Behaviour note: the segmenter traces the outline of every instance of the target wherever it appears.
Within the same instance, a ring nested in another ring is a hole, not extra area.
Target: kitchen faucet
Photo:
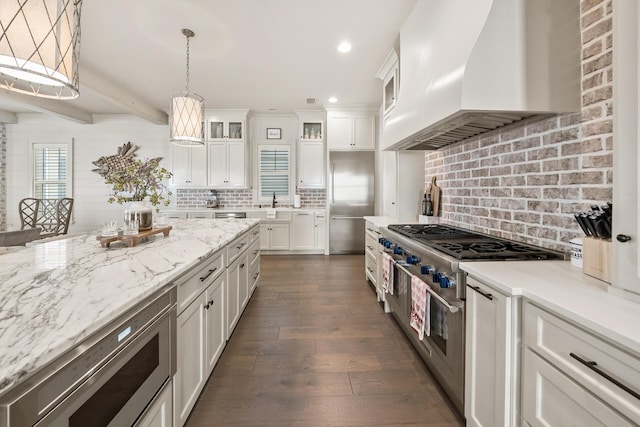
[[[273,193],[272,208],[275,208],[277,203],[276,198],[275,192]]]

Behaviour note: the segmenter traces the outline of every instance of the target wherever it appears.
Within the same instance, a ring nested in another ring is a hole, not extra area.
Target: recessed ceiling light
[[[328,100],[328,102],[332,103],[336,103],[338,101],[336,97],[330,97]]]
[[[345,53],[349,52],[352,48],[351,44],[349,42],[345,41],[338,45],[338,51],[340,52]]]

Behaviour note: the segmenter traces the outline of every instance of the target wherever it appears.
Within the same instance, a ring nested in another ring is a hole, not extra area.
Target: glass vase
[[[125,220],[129,218],[138,220],[138,226],[140,231],[143,231],[152,229],[153,223],[153,217],[152,210],[146,203],[146,201],[135,201],[130,203],[128,207],[125,211]]]

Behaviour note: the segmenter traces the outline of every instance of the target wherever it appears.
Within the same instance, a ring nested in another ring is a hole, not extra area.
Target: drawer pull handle
[[[259,250],[255,250],[253,253],[254,257],[259,251]]]
[[[369,250],[373,250],[375,248],[371,247],[373,246],[367,245],[367,247]]]
[[[572,352],[568,354],[576,360],[599,375],[603,377],[625,391],[633,396],[637,399],[640,399],[640,394],[630,388],[624,384],[609,375],[597,367],[597,362],[593,361],[588,361],[583,359],[579,356]]]
[[[240,268],[244,268],[245,266],[245,265],[243,262],[240,266]]]
[[[205,306],[204,304],[204,308],[208,310],[211,306],[212,307],[215,301],[214,300],[210,300],[210,302],[209,300]]]
[[[238,247],[237,245],[237,249],[240,250],[245,244],[246,243],[241,243]]]
[[[373,270],[369,267],[367,267],[367,270],[371,273],[373,274]]]
[[[259,272],[254,275],[254,280],[258,278],[259,274]]]
[[[217,266],[216,268],[210,269],[206,275],[202,277],[200,277],[200,281],[204,281],[214,273],[217,269]]]
[[[489,293],[485,293],[480,290],[480,287],[476,286],[473,286],[469,285],[469,287],[477,292],[481,295],[490,300],[493,300],[493,296]]]

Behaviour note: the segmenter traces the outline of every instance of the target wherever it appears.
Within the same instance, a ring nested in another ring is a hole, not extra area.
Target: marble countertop
[[[169,221],[173,228],[167,238],[160,234],[151,237],[149,241],[130,248],[115,243],[108,249],[101,247],[94,233],[32,245],[18,250],[0,253],[0,396],[16,385],[137,304],[143,301],[184,272],[259,222],[255,219],[210,219],[202,220],[190,219]]]
[[[259,208],[250,207],[252,208],[212,208],[200,207],[198,208],[186,208],[164,209],[160,212],[170,213],[168,212],[183,212],[200,213],[205,212],[209,213],[218,212],[255,212],[266,211],[272,208],[269,207]],[[275,209],[278,211],[310,211],[327,211],[327,208],[320,208],[304,207],[300,208],[286,207],[276,207]]]
[[[640,304],[607,291],[607,283],[583,274],[580,268],[572,267],[569,261],[510,261],[508,262],[462,262],[459,266],[470,275],[508,295],[522,296],[575,323],[594,332],[634,353],[640,358]]]

